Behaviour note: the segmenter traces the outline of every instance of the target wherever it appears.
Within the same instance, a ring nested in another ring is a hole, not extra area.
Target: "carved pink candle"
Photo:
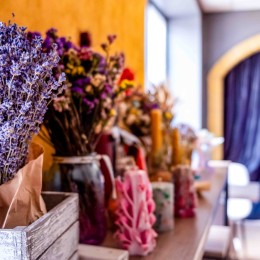
[[[190,217],[194,217],[196,213],[196,195],[194,185],[194,176],[193,178],[194,173],[192,169],[188,166],[186,165],[177,165],[173,170],[173,178],[175,189],[175,200],[174,204],[175,208],[175,216],[178,217],[185,218]]]
[[[123,248],[128,250],[131,255],[146,255],[154,249],[156,245],[156,241],[157,233],[152,229],[156,219],[153,213],[155,209],[155,204],[152,197],[152,189],[146,172],[141,170],[130,170],[125,173],[125,176],[123,182],[120,178],[116,179],[116,185],[118,197],[118,209],[116,213],[117,218],[115,222],[118,228],[115,235]]]

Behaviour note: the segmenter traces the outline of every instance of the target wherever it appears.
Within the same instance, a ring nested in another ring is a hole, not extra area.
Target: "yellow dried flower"
[[[120,83],[120,88],[124,90],[125,89],[128,87],[133,85],[133,81],[132,81],[125,79]]]
[[[129,110],[130,114],[138,115],[139,113],[139,111],[135,108],[131,108],[130,112]]]
[[[173,117],[172,113],[168,111],[164,113],[164,115],[167,120],[171,120]]]
[[[117,111],[115,109],[111,109],[110,112],[109,116],[110,115],[112,117],[117,115]]]

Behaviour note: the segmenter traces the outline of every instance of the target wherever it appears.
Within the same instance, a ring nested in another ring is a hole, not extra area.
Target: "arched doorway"
[[[224,80],[229,71],[235,66],[245,59],[258,52],[260,52],[260,35],[256,35],[242,42],[235,46],[217,61],[210,71],[207,78],[208,96],[208,108],[207,125],[209,130],[218,136],[223,136],[224,122]],[[214,150],[214,159],[223,159],[223,145]]]

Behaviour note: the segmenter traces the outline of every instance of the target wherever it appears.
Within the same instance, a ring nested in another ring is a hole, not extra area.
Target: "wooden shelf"
[[[204,247],[210,227],[214,218],[220,195],[226,184],[227,175],[226,170],[215,168],[215,171],[211,178],[211,189],[202,193],[199,197],[198,202],[197,214],[195,218],[181,219],[175,219],[175,226],[172,231],[160,234],[157,239],[157,245],[154,251],[146,257],[140,257],[134,256],[130,257],[130,260],[142,259],[149,260],[184,260],[201,259],[204,252]],[[102,246],[117,248],[117,244],[110,232]]]

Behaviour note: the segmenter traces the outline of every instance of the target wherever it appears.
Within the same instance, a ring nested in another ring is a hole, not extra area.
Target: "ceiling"
[[[199,8],[197,0],[150,0],[150,2],[154,3],[163,13],[166,17],[171,18],[177,17],[179,16],[190,15],[194,14],[199,13]]]
[[[260,0],[198,0],[201,7],[204,12],[224,12],[241,11],[260,10]]]
[[[149,0],[153,3],[163,12],[166,17],[171,18],[199,13],[199,6],[203,12],[208,13],[224,12],[245,11],[251,11],[260,10],[260,0]]]

